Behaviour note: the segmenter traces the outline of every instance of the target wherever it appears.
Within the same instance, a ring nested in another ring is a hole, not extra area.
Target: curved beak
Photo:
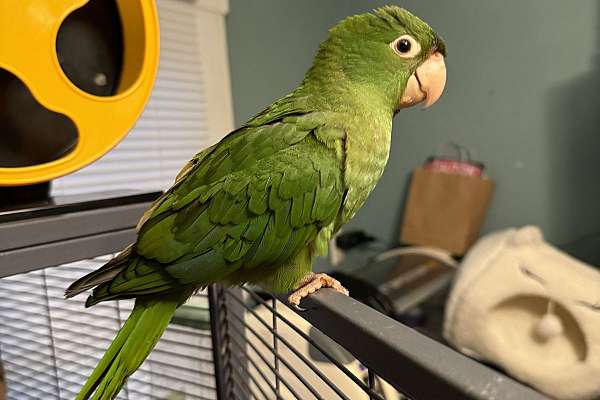
[[[435,52],[424,61],[409,78],[407,85],[401,99],[401,107],[406,107],[411,106],[420,102],[425,101],[424,108],[427,108],[434,104],[442,95],[446,81],[446,69],[444,61],[444,56],[439,52]]]
[[[419,81],[421,90],[426,94],[424,108],[427,108],[434,104],[442,95],[446,81],[446,69],[444,61],[444,56],[439,52],[435,52],[424,62],[418,67],[415,73],[416,77]]]

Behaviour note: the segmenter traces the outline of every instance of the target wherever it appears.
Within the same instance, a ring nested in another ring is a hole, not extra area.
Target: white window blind
[[[53,182],[52,195],[67,195],[125,189],[152,191],[168,188],[183,165],[199,150],[213,143],[232,129],[233,122],[225,32],[225,17],[228,6],[227,0],[158,0],[161,42],[160,63],[156,83],[146,109],[128,136],[102,159],[73,174]],[[89,309],[83,307],[85,296],[67,300],[63,298],[64,289],[74,280],[108,261],[109,256],[0,279],[0,355],[5,367],[9,400],[49,399],[71,400],[106,349],[131,310],[132,301],[102,303]],[[208,332],[171,324],[149,358],[130,379],[118,398],[127,400],[148,399],[186,399],[199,400],[215,398],[211,342]],[[201,294],[195,301],[204,301]]]

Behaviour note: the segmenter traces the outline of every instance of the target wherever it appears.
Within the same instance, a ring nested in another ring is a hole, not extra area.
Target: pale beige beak
[[[435,52],[422,64],[417,69],[415,74],[420,83],[421,90],[426,93],[424,108],[430,107],[432,105],[441,97],[446,83],[446,69],[443,55],[439,52]]]
[[[446,81],[446,69],[444,61],[444,56],[439,52],[435,52],[430,56],[420,65],[409,79],[401,100],[401,107],[406,107],[411,106],[420,102],[425,101],[424,108],[427,108],[434,104],[442,95]]]

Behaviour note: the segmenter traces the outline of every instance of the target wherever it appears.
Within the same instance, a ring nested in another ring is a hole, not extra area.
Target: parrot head
[[[361,14],[346,18],[331,29],[327,38],[321,45],[312,68],[308,71],[305,81],[325,76],[330,77],[331,83],[364,95],[366,101],[371,101],[376,97],[381,99],[395,112],[402,108],[423,102],[425,107],[429,107],[439,99],[444,89],[446,78],[446,71],[444,60],[446,54],[445,43],[424,21],[398,6],[386,6],[377,9],[372,13]]]

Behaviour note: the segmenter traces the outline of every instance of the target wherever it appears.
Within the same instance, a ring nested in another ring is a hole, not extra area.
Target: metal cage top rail
[[[444,345],[417,332],[353,299],[328,289],[321,290],[302,301],[303,312],[283,306],[294,312],[323,334],[332,339],[359,360],[368,370],[368,379],[357,377],[326,348],[296,325],[288,312],[285,316],[280,306],[285,300],[265,299],[249,288],[225,289],[215,285],[211,290],[211,308],[226,313],[216,317],[220,325],[213,333],[217,335],[212,343],[221,347],[222,358],[219,363],[223,376],[217,383],[223,386],[217,390],[223,396],[218,399],[334,399],[354,399],[353,395],[341,392],[338,380],[319,370],[320,366],[300,351],[304,344],[314,346],[346,378],[352,381],[365,398],[383,400],[382,392],[375,390],[376,379],[383,379],[408,399],[481,400],[543,400],[547,397],[493,369],[467,357]],[[282,332],[282,327],[294,333],[299,340],[293,340]],[[300,366],[312,368],[311,377],[303,375]],[[329,395],[321,393],[324,387],[331,391]],[[264,312],[259,314],[257,307],[262,307]],[[315,382],[322,383],[320,391]]]
[[[297,313],[345,348],[360,360],[373,372],[384,379],[401,392],[415,399],[427,399],[462,400],[466,399],[523,400],[540,400],[548,398],[536,391],[476,361],[469,358],[446,346],[390,318],[351,298],[342,295],[330,289],[325,289],[304,300],[303,306],[306,310]]]

